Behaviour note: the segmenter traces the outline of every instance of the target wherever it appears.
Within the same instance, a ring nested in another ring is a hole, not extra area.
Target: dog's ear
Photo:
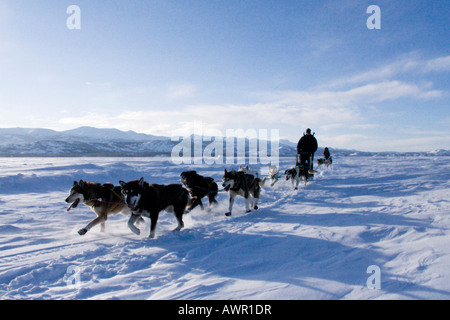
[[[126,183],[124,181],[120,180],[119,183],[121,187],[121,188],[125,188]]]
[[[79,183],[77,181],[74,181],[73,186],[75,186]]]
[[[143,177],[141,177],[141,179],[139,181],[139,187],[143,187],[144,186],[144,182],[145,182]]]
[[[224,170],[224,174],[227,174],[227,170],[225,168]]]
[[[86,183],[82,180],[80,180],[79,183],[80,187],[83,188],[84,188],[85,184]]]

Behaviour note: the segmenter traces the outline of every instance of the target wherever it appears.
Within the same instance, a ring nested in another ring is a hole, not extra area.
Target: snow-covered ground
[[[222,192],[218,194],[219,206],[208,213],[197,208],[185,217],[185,229],[177,233],[170,232],[177,225],[172,214],[161,213],[155,239],[148,239],[149,220],[140,236],[133,235],[127,226],[127,217],[120,215],[112,217],[107,221],[105,234],[97,226],[83,237],[76,232],[96,216],[88,207],[82,205],[67,213],[65,200],[74,180],[117,183],[142,177],[153,183],[178,183],[180,172],[195,168],[200,174],[220,180],[226,165],[175,165],[167,158],[1,158],[0,166],[0,299],[450,299],[450,293],[450,184],[450,158],[446,156],[398,156],[394,154],[383,156],[336,157],[333,168],[321,168],[313,181],[295,191],[288,182],[281,180],[274,187],[264,186],[258,211],[245,215],[243,199],[236,201],[233,217],[226,217],[228,194]],[[292,159],[282,159],[280,165],[283,170],[292,166]],[[267,166],[260,166],[262,175],[267,174]]]

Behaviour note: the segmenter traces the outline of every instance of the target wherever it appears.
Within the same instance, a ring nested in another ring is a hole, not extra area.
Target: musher
[[[309,169],[313,169],[314,154],[318,148],[318,144],[316,139],[312,133],[311,135],[311,130],[312,129],[308,128],[303,136],[299,141],[297,145],[297,153],[301,163],[297,163],[297,165],[309,166]]]

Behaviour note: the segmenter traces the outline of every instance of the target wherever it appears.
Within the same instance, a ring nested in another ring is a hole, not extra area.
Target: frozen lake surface
[[[81,205],[67,213],[65,199],[75,179],[104,183],[144,178],[151,183],[179,183],[180,172],[195,169],[199,174],[221,180],[224,169],[237,169],[239,165],[174,165],[169,158],[0,158],[0,299],[450,299],[450,214],[449,193],[450,165],[448,156],[389,156],[335,157],[333,168],[319,168],[314,180],[294,191],[290,183],[282,179],[272,188],[267,182],[262,191],[259,210],[246,215],[242,198],[237,200],[231,217],[224,216],[228,206],[228,193],[218,193],[219,205],[209,212],[197,208],[184,217],[185,227],[181,232],[170,232],[177,225],[173,215],[161,212],[155,239],[148,239],[149,219],[138,237],[127,228],[128,218],[122,215],[113,216],[106,223],[106,232],[102,233],[98,225],[83,237],[76,232],[96,216],[89,208]],[[293,165],[292,159],[281,159],[281,172]],[[268,166],[255,166],[263,176],[267,175]],[[374,265],[379,272],[367,273]],[[374,290],[370,284],[379,285]]]

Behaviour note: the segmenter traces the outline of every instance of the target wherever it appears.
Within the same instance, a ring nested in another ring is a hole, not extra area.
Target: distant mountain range
[[[170,155],[174,147],[178,145],[180,141],[172,141],[168,137],[149,135],[132,131],[123,131],[116,129],[102,129],[90,127],[81,127],[73,130],[60,131],[38,128],[0,128],[0,156],[119,156],[159,156]],[[286,140],[279,140],[278,152],[280,156],[294,156],[296,152],[296,143]],[[360,154],[364,156],[394,154],[389,152],[381,153],[364,152],[353,150],[338,149],[330,148],[332,155],[356,156]],[[404,155],[450,155],[450,150],[436,150],[431,152],[400,153]],[[270,156],[271,142],[257,140],[257,144],[265,143]],[[202,151],[209,145],[211,141],[202,141]],[[319,148],[315,156],[322,155],[323,148]],[[245,152],[247,157],[249,153],[248,147],[249,142],[246,138],[247,147]],[[223,140],[224,150],[226,156],[225,140]],[[237,148],[235,143],[234,150],[236,155]]]
[[[49,129],[35,128],[0,128],[0,145],[6,142],[8,137],[14,137],[19,143],[22,142],[26,143],[31,142],[48,139],[53,140],[62,140],[60,141],[72,140],[75,138],[79,138],[88,141],[113,140],[111,141],[141,141],[164,140],[170,140],[169,138],[144,134],[142,133],[137,133],[133,131],[123,131],[116,129],[102,129],[84,126],[76,129],[61,131],[57,131]]]
[[[169,138],[149,135],[130,131],[121,131],[117,129],[101,129],[90,127],[81,127],[76,129],[63,131],[57,131],[48,129],[34,128],[10,128],[6,129],[0,128],[0,156],[83,156],[88,155],[97,156],[120,155],[153,155],[170,153],[174,144]]]
[[[102,129],[90,127],[81,127],[76,129],[63,131],[57,131],[48,129],[34,128],[0,128],[0,156],[145,156],[170,155],[175,146],[181,141],[173,141],[168,137],[150,135],[139,133],[132,131],[123,131],[116,129]],[[283,154],[295,154],[295,144],[286,140],[281,140],[279,146],[279,152]],[[203,141],[202,146],[202,150],[212,142],[210,141]],[[224,151],[226,155],[225,149],[226,143],[223,139]],[[194,145],[192,144],[192,155],[194,152]],[[267,148],[270,152],[270,141]],[[245,153],[248,155],[248,146]]]

